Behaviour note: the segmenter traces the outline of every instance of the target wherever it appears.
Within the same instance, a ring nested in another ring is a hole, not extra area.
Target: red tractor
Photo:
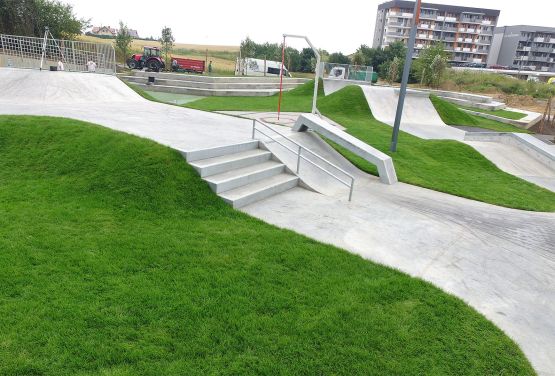
[[[142,69],[146,67],[149,70],[157,72],[165,68],[165,64],[160,54],[160,49],[157,47],[149,47],[145,46],[143,54],[134,54],[127,60],[127,64],[130,69]]]

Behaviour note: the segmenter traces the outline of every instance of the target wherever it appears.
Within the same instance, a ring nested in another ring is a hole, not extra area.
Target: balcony
[[[460,22],[465,23],[478,24],[482,24],[482,22],[483,20],[479,18],[472,18],[462,17],[460,21]]]
[[[531,47],[533,48],[527,47],[529,48],[528,51],[530,51],[542,53],[552,53],[553,49],[548,47]]]
[[[492,23],[492,21],[488,20],[482,20],[482,25],[491,25]]]
[[[386,25],[389,27],[406,28],[411,28],[411,25],[403,23],[395,22],[390,22]]]
[[[453,33],[457,32],[457,28],[453,27],[444,27],[439,29],[447,32],[453,32]]]
[[[420,17],[420,19],[435,20],[437,20],[438,16],[435,14],[421,14]]]

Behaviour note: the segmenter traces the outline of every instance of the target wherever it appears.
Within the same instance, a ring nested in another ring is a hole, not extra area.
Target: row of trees
[[[79,18],[74,14],[73,7],[58,0],[0,0],[0,33],[7,34],[42,37],[44,34],[45,27],[49,27],[50,31],[55,38],[66,39],[75,39],[90,24],[89,20]]]
[[[347,56],[339,52],[330,54],[324,50],[320,50],[322,61],[331,63],[370,66],[377,72],[381,78],[391,83],[400,81],[407,52],[407,49],[403,42],[395,42],[384,48],[371,48],[366,45],[361,45],[353,55]],[[443,43],[436,43],[422,50],[418,57],[413,63],[409,79],[413,83],[419,82],[424,85],[436,87],[441,83],[448,65],[448,55],[444,50]],[[248,37],[240,43],[241,57],[244,57],[281,61],[282,45],[277,43],[268,43],[258,44]],[[314,53],[309,47],[299,51],[290,47],[286,47],[285,54],[285,64],[291,72],[314,72],[316,64]]]
[[[264,59],[274,61],[281,61],[282,57],[282,44],[268,42],[260,44],[255,42],[247,36],[241,43],[240,48],[241,58],[248,58]],[[305,48],[300,51],[291,47],[286,47],[285,52],[285,64],[291,72],[314,72],[316,65],[316,59],[312,48]],[[340,52],[336,52],[331,54],[325,50],[319,50],[323,61],[341,64],[351,64],[351,59]]]

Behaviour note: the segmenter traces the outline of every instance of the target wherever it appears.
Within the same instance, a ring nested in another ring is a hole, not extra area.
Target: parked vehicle
[[[487,68],[491,69],[504,70],[509,70],[510,68],[508,66],[496,65],[492,65]]]
[[[130,69],[140,69],[146,68],[152,71],[156,71],[157,72],[165,68],[165,64],[161,56],[159,47],[149,47],[145,46],[142,54],[134,54],[127,60],[127,64]]]
[[[281,62],[259,59],[250,58],[242,59],[238,58],[236,64],[235,75],[254,76],[262,76],[266,75],[271,76],[279,76],[281,69]],[[291,77],[291,76],[287,68],[284,65],[283,73],[284,77]]]
[[[183,72],[203,74],[205,70],[205,61],[199,60],[190,59],[174,57],[171,57],[172,65],[172,71],[177,72]]]

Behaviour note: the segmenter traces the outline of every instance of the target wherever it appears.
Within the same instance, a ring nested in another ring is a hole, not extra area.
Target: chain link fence
[[[372,66],[367,66],[343,64],[330,63],[322,62],[320,69],[320,78],[327,79],[347,80],[356,81],[369,82],[376,83],[378,78],[376,71],[375,73]]]
[[[104,74],[116,74],[116,67],[115,50],[111,44],[95,43],[55,39],[46,37],[42,38],[8,35],[0,34],[0,67],[7,67],[37,69],[47,69],[58,66],[58,62],[62,62],[66,71],[81,72],[92,72]],[[91,62],[95,64],[95,69],[90,68]]]

